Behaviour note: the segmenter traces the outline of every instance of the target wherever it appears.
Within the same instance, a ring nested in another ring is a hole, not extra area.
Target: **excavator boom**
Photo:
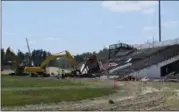
[[[40,67],[43,68],[47,65],[49,61],[59,58],[67,58],[68,60],[71,64],[72,65],[76,65],[77,63],[73,56],[69,53],[71,52],[65,51],[65,54],[57,54],[49,56],[41,63]]]
[[[76,66],[77,64],[77,62],[76,61],[70,53],[71,52],[65,51],[65,54],[59,54],[61,53],[57,54],[56,54],[49,56],[48,55],[44,61],[43,61],[39,67],[25,67],[24,70],[26,73],[45,73],[45,69],[46,65],[50,62],[49,61],[59,58],[67,58],[70,63],[72,66]]]
[[[73,56],[72,56],[70,52],[66,51],[65,50],[65,54],[62,54],[60,53],[49,56],[47,56],[45,60],[42,62],[40,66],[34,67],[26,67],[22,66],[21,68],[20,64],[20,60],[19,57],[15,55],[15,54],[10,48],[10,47],[6,50],[5,59],[8,57],[11,57],[13,59],[12,64],[16,63],[15,64],[15,68],[16,68],[15,74],[22,74],[20,73],[25,74],[40,74],[44,75],[44,74],[48,75],[45,73],[45,69],[46,65],[50,62],[49,61],[59,58],[67,58],[71,65],[76,67],[77,63]]]

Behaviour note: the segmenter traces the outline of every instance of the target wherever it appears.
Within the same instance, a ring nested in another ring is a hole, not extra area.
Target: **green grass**
[[[63,101],[74,101],[86,99],[89,99],[106,95],[108,95],[115,92],[115,90],[111,88],[80,88],[78,89],[62,90],[58,89],[46,90],[39,90],[21,91],[2,91],[2,105],[3,107],[16,106],[21,106],[31,104],[49,103],[55,103]]]
[[[22,76],[1,76],[1,87],[4,88],[9,88],[24,87],[51,87],[66,86],[82,86],[85,84],[78,82],[74,82],[66,80],[62,80],[50,79],[35,78]]]

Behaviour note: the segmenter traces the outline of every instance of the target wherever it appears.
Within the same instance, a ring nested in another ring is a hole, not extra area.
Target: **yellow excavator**
[[[10,58],[14,61],[7,62],[5,62],[9,64],[14,66],[12,67],[15,68],[15,73],[11,73],[10,75],[27,75],[29,74],[33,76],[41,75],[44,76],[48,76],[50,75],[46,73],[46,65],[50,62],[48,61],[54,60],[58,58],[67,58],[69,62],[75,69],[73,72],[76,70],[79,71],[76,68],[78,63],[76,61],[69,51],[63,51],[66,53],[62,54],[61,54],[62,52],[52,55],[46,57],[46,59],[42,62],[40,66],[24,66],[20,65],[20,61],[19,57],[15,55],[15,53],[9,48],[11,47],[7,48],[5,56],[5,60],[6,58]]]
[[[23,69],[20,64],[20,60],[18,56],[16,56],[14,52],[9,48],[11,47],[8,47],[5,53],[5,60],[4,65],[9,65],[13,67],[11,68],[13,68],[15,73],[11,73],[8,75],[16,75],[14,74],[19,75],[25,75],[23,71]],[[7,59],[10,58],[11,60],[11,61]]]
[[[49,76],[50,75],[46,73],[46,65],[50,62],[48,61],[54,60],[58,58],[67,58],[69,62],[73,67],[74,68],[77,70],[76,67],[78,63],[76,61],[73,56],[72,56],[70,52],[66,51],[65,52],[64,50],[65,54],[61,54],[62,52],[60,53],[48,56],[46,58],[41,64],[40,66],[25,67],[24,68],[24,73],[31,74],[33,76],[41,75],[45,76]]]
[[[80,76],[85,77],[91,75],[89,74],[100,72],[100,69],[98,61],[96,56],[92,56],[93,59],[89,58],[86,62],[85,65],[82,70],[78,70],[77,67],[78,63],[75,59],[71,54],[69,51],[64,51],[63,50],[64,54],[60,53],[51,55],[46,57],[46,59],[42,62],[40,66],[26,66],[20,65],[20,61],[19,57],[15,55],[15,53],[8,48],[6,51],[5,59],[7,57],[12,57],[13,60],[15,60],[11,62],[11,66],[13,64],[15,69],[15,73],[11,73],[10,75],[24,75],[39,76],[47,77],[51,75],[46,72],[46,67],[48,63],[52,60],[54,60],[58,58],[67,58],[70,64],[73,66],[74,70],[69,74],[67,74],[67,76],[72,77]],[[84,69],[84,68],[88,68],[87,73],[83,73]]]

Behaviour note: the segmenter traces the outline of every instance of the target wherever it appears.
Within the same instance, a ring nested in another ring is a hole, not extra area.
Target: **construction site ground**
[[[62,101],[54,103],[55,102],[42,102],[39,104],[32,104],[17,106],[5,106],[7,105],[2,106],[2,110],[179,110],[179,87],[178,83],[174,82],[167,82],[149,81],[151,82],[143,81],[117,81],[115,85],[117,86],[114,89],[114,81],[112,80],[96,79],[92,78],[88,79],[87,78],[85,79],[66,79],[66,81],[74,82],[74,86],[67,85],[59,86],[61,85],[54,86],[55,84],[48,86],[49,85],[40,86],[34,87],[36,86],[29,87],[26,83],[26,87],[19,86],[19,87],[15,86],[11,87],[6,85],[6,87],[3,87],[3,81],[2,84],[2,97],[3,99],[3,93],[14,92],[21,91],[21,93],[27,94],[27,91],[30,92],[38,90],[45,90],[50,91],[53,93],[57,92],[56,93],[56,94],[58,98],[58,92],[60,92],[64,91],[64,90],[73,92],[75,95],[75,89],[94,89],[90,92],[92,92],[89,96],[92,94],[97,94],[99,95],[88,98],[86,96],[84,99],[80,99],[80,98],[74,101],[70,101],[70,99],[67,100],[69,101]],[[50,78],[39,79],[41,80],[45,80],[47,84],[50,79],[51,80],[55,81],[54,80],[59,82],[62,80],[58,80],[53,78],[49,79]],[[101,91],[107,95],[103,94],[99,93],[100,92],[94,93],[97,91]],[[31,96],[31,98],[35,97],[35,93]],[[29,97],[25,99],[27,102]],[[8,76],[3,76],[2,79]],[[105,88],[108,91],[104,91]],[[16,99],[17,98],[13,98],[12,100]],[[38,86],[38,81],[36,83]],[[2,104],[4,103],[2,99]],[[25,80],[22,82],[25,83]]]

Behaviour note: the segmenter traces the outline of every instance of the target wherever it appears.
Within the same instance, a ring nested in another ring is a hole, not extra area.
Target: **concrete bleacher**
[[[179,55],[179,45],[170,45],[172,46],[168,46],[163,49],[162,50],[157,52],[153,54],[147,58],[144,59],[132,64],[131,69],[135,71],[138,70],[139,70],[152,65],[155,64],[159,63],[160,62],[168,59],[173,57],[177,55]]]
[[[116,74],[120,74],[118,75],[123,74],[123,75],[133,72],[132,68],[131,70],[131,66],[127,66],[123,68],[115,71],[115,72],[112,73]]]
[[[109,70],[110,70],[114,69],[114,73],[124,73],[126,74],[137,71],[138,70],[148,67],[169,59],[175,56],[179,55],[179,38],[171,40],[168,40],[160,42],[151,43],[138,45],[139,46],[135,46],[132,48],[138,48],[133,50],[132,52],[126,51],[119,51],[119,53],[116,53],[117,57],[112,59],[114,59],[113,61],[119,64],[118,65],[118,66],[110,68]],[[133,64],[132,65],[127,67],[121,68],[119,67],[127,64],[126,60],[131,59],[129,58],[133,59],[129,62]],[[115,69],[118,68],[120,69]]]
[[[147,67],[158,63],[165,60],[169,59],[177,55],[179,55],[179,44],[175,44],[177,45],[172,45],[160,47],[154,48],[142,49],[144,50],[137,51],[129,55],[123,57],[124,59],[127,58],[125,59],[133,58],[131,59],[140,58],[139,60],[132,62],[134,61],[131,61],[132,65],[130,66],[125,67],[120,69],[121,68],[119,66],[121,66],[127,63],[125,61],[123,62],[121,61],[119,65],[117,66],[119,69],[117,69],[113,72],[116,74],[116,73],[119,74],[128,74]],[[111,68],[113,69],[117,68],[115,67],[116,68]],[[119,59],[123,60],[121,58]]]
[[[115,60],[115,62],[119,63],[123,63],[122,59],[123,60],[129,60],[127,59],[132,58],[132,60],[141,59],[143,59],[155,53],[160,51],[161,50],[165,49],[167,47],[165,46],[163,47],[149,48],[138,50],[132,52],[122,56]]]
[[[134,59],[143,58],[145,58],[149,56],[162,50],[166,48],[166,46],[164,46],[162,47],[149,48],[138,50],[138,51],[133,53],[130,57]]]
[[[128,63],[126,61],[130,58],[131,58],[133,63],[133,60],[137,59],[141,59],[140,60],[150,56],[151,55],[155,53],[160,51],[161,50],[165,49],[167,47],[158,47],[156,48],[150,48],[146,49],[138,50],[129,54],[127,54],[123,56],[119,57],[119,59],[116,59],[115,62],[118,63],[118,66],[110,68],[109,70],[114,69],[117,67],[122,66]],[[121,71],[123,70],[122,68]],[[126,68],[125,71],[127,70]],[[138,60],[137,61],[138,63]]]

